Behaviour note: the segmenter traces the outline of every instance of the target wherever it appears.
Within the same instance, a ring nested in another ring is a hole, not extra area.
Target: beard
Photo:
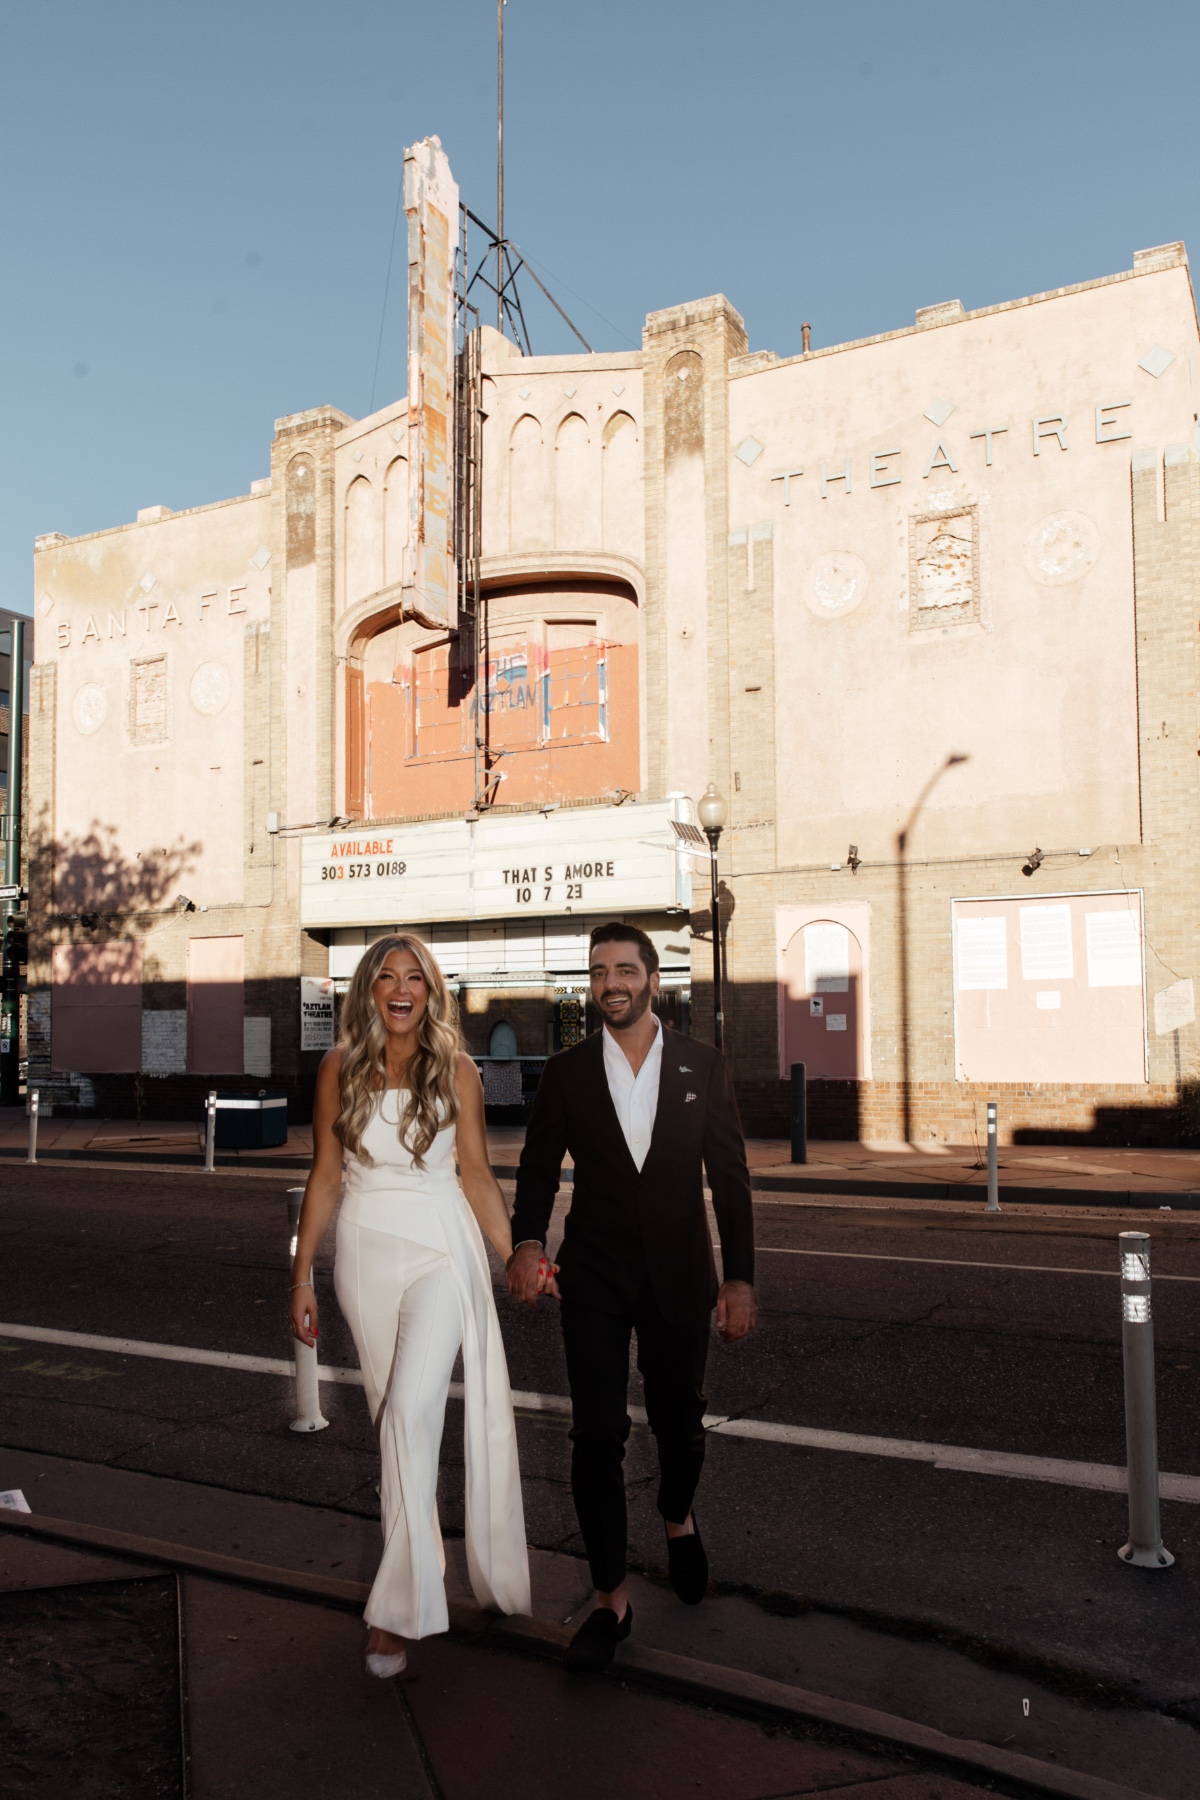
[[[624,994],[629,1003],[627,1008],[619,1012],[615,1017],[610,1016],[604,1000],[597,1001],[597,1007],[606,1025],[614,1032],[629,1028],[639,1021],[649,1009],[652,997],[649,985],[639,994]]]

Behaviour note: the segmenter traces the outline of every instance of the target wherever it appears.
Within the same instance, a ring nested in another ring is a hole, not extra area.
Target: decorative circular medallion
[[[1042,585],[1052,586],[1063,585],[1081,578],[1097,559],[1100,549],[1100,539],[1097,527],[1086,515],[1067,511],[1050,515],[1039,522],[1027,538],[1024,551],[1026,567],[1033,579]]]
[[[192,704],[201,715],[214,716],[220,713],[228,703],[232,692],[230,676],[224,665],[216,662],[206,662],[196,669],[190,685],[190,696]]]
[[[865,597],[868,584],[868,571],[862,559],[850,552],[833,552],[820,557],[811,567],[806,578],[804,596],[809,609],[819,618],[830,619],[840,617],[855,609]]]
[[[108,701],[104,689],[97,683],[89,682],[80,687],[75,694],[72,705],[72,716],[75,727],[81,734],[90,735],[102,725],[108,715]]]

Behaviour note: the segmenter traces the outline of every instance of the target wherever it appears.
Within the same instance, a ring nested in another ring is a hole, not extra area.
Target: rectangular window
[[[244,939],[240,936],[189,938],[187,960],[187,997],[188,1073],[204,1075],[241,1075],[244,1071]]]
[[[93,1074],[132,1073],[141,1068],[142,945],[128,942],[101,942],[55,946],[52,955],[51,1029],[51,1066],[55,1072]]]
[[[464,748],[462,690],[456,643],[447,641],[414,650],[411,665],[413,741],[412,755],[420,758],[461,754]]]
[[[1049,895],[1031,902],[1022,898],[955,900],[952,904],[956,958],[955,1022],[956,1078],[964,1082],[1134,1084],[1146,1081],[1146,1026],[1143,993],[1142,914],[1138,891]]]
[[[596,620],[547,623],[546,630],[547,667],[544,677],[543,729],[546,741],[556,743],[608,740],[607,647],[598,639]]]
[[[543,738],[537,687],[540,672],[535,665],[535,649],[527,630],[491,631],[489,644],[490,658],[486,670],[486,708],[489,719],[489,739],[494,748],[515,750],[536,746]]]
[[[129,725],[131,740],[136,746],[165,741],[168,735],[168,661],[166,654],[134,660],[131,665],[131,677]]]

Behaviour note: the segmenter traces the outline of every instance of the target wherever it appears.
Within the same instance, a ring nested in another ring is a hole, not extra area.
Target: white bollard
[[[216,1091],[210,1091],[207,1096],[206,1109],[205,1172],[215,1172]]]
[[[998,1195],[997,1111],[997,1104],[990,1101],[987,1105],[987,1179],[988,1193],[985,1212],[992,1215],[1001,1211]]]
[[[37,1142],[40,1096],[40,1091],[35,1089],[30,1092],[28,1149],[26,1160],[28,1164],[37,1164]]]
[[[296,1383],[296,1416],[289,1429],[298,1432],[313,1432],[326,1428],[329,1422],[322,1414],[320,1409],[317,1352],[316,1347],[306,1345],[292,1337]],[[305,1191],[303,1187],[287,1189],[289,1245],[289,1267],[296,1254],[299,1217]]]
[[[1121,1278],[1123,1355],[1126,1420],[1129,1541],[1117,1552],[1125,1563],[1144,1568],[1169,1567],[1175,1559],[1163,1546],[1161,1535],[1157,1456],[1156,1402],[1150,1268],[1150,1239],[1148,1233],[1128,1230],[1119,1235]]]

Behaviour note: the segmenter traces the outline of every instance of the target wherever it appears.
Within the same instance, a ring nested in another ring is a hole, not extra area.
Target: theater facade
[[[1109,277],[969,312],[949,301],[878,337],[786,357],[750,349],[741,317],[720,295],[649,315],[640,352],[530,357],[483,328],[480,583],[487,629],[472,640],[422,599],[414,578],[414,421],[404,398],[359,421],[328,405],[276,421],[268,471],[246,494],[179,512],[150,504],[133,520],[81,538],[45,535],[35,545],[36,656],[31,693],[29,1071],[63,1103],[190,1117],[207,1087],[283,1091],[303,1111],[342,990],[367,942],[398,925],[427,939],[454,986],[494,1104],[517,1104],[547,1053],[585,1030],[587,929],[612,915],[638,921],[659,946],[666,1016],[683,1030],[712,1034],[709,866],[681,849],[677,832],[710,781],[729,803],[719,854],[727,1051],[750,1129],[784,1131],[790,1065],[807,1064],[816,1134],[970,1142],[988,1098],[1000,1101],[1003,1134],[1169,1141],[1190,1131],[1198,1055],[1193,986],[1199,941],[1200,341],[1186,254],[1173,243]],[[480,791],[480,718],[490,750]]]

